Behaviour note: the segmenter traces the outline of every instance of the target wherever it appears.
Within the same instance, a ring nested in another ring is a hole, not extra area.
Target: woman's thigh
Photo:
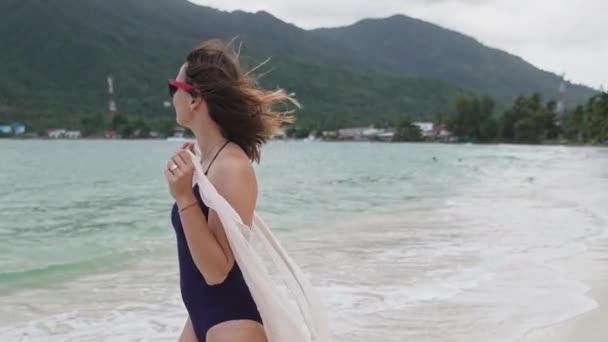
[[[268,342],[262,325],[258,322],[250,320],[234,320],[223,322],[214,326],[207,331],[206,342]]]

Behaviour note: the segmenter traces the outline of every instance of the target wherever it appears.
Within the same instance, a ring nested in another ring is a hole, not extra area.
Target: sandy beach
[[[257,170],[263,185],[259,211],[319,291],[328,309],[335,342],[451,342],[608,341],[608,257],[608,178],[606,149],[535,146],[499,146],[408,144],[276,143],[265,148],[265,161]],[[180,296],[174,232],[170,226],[168,194],[158,171],[174,145],[160,141],[130,142],[83,141],[48,144],[31,140],[2,145],[4,155],[13,162],[0,164],[0,188],[9,189],[0,196],[0,228],[3,256],[0,260],[0,341],[56,342],[82,341],[175,341],[187,316]],[[52,171],[34,188],[22,179],[39,179],[40,175],[32,160]],[[64,163],[72,155],[82,156],[78,164]]]
[[[598,307],[590,311],[567,320],[542,329],[539,329],[531,332],[522,339],[522,342],[571,342],[575,341],[594,342],[603,342],[608,341],[608,257],[605,256],[608,251],[608,240],[603,240],[594,245],[588,252],[575,258],[569,262],[568,268],[588,278],[592,288],[587,294],[597,303]]]

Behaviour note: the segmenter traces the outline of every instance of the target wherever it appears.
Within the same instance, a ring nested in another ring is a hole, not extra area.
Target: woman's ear
[[[201,96],[193,96],[191,100],[190,107],[191,111],[195,111],[199,109],[202,106],[206,106],[206,103],[203,97]]]

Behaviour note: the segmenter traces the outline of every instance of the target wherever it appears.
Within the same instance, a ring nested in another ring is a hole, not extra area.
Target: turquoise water
[[[510,341],[530,330],[593,308],[595,303],[584,295],[588,285],[576,279],[567,279],[558,266],[560,259],[583,252],[606,234],[608,187],[608,149],[529,146],[480,146],[470,145],[276,142],[265,146],[261,165],[256,165],[260,186],[259,211],[322,293],[330,309],[337,340],[430,341]],[[177,285],[174,236],[168,216],[172,202],[162,175],[166,161],[178,144],[164,141],[28,141],[0,140],[0,157],[0,339],[10,341],[26,335],[33,341],[84,341],[173,340],[184,320]],[[534,309],[525,305],[535,300]]]
[[[2,141],[1,154],[6,162],[0,166],[2,194],[0,198],[0,248],[5,256],[0,261],[0,291],[66,279],[89,272],[103,271],[123,265],[128,259],[172,243],[172,232],[167,218],[171,203],[162,173],[166,161],[176,144],[161,141]],[[471,177],[472,166],[460,166],[448,149],[422,145],[322,144],[288,143],[276,142],[264,149],[264,163],[256,167],[261,180],[259,210],[277,230],[298,230],[312,222],[316,225],[355,213],[385,209],[422,198],[426,200],[454,191]],[[442,160],[442,172],[426,177],[439,165],[432,160],[433,155]]]

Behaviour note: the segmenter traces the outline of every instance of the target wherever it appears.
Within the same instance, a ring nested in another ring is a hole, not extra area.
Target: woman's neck
[[[195,136],[200,150],[202,155],[202,161],[212,157],[211,154],[224,143],[226,139],[221,133],[219,129],[215,123],[202,126],[197,130],[192,130]]]

